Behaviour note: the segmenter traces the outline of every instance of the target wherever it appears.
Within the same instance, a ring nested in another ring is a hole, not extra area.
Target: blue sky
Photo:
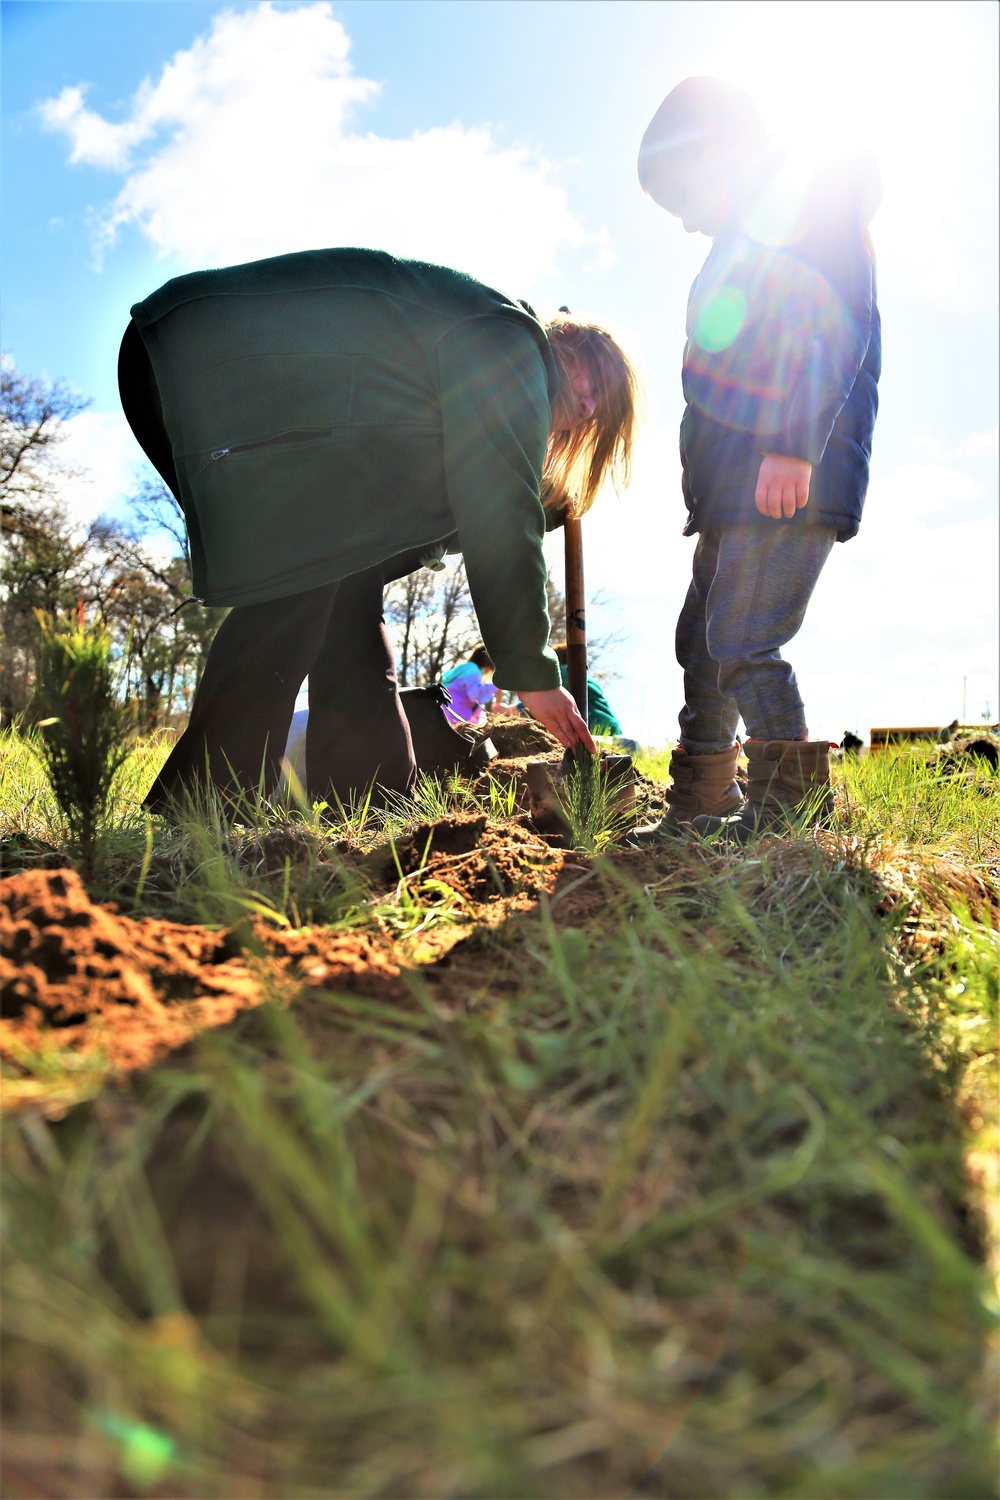
[[[650,413],[628,495],[603,499],[584,523],[591,631],[624,635],[598,665],[616,671],[607,692],[627,732],[655,744],[673,737],[682,688],[671,645],[693,545],[683,538],[676,431],[681,409],[679,370],[687,290],[708,248],[641,195],[634,172],[638,140],[663,95],[687,73],[717,73],[750,89],[770,126],[837,144],[865,139],[878,150],[887,192],[872,227],[879,263],[885,361],[868,508],[858,539],[835,549],[802,632],[791,647],[816,737],[888,723],[944,723],[962,712],[963,681],[969,720],[997,711],[997,8],[988,0],[942,4],[840,0],[647,3],[558,0],[359,0],[348,3],[210,5],[197,0],[17,0],[3,5],[3,345],[25,373],[63,378],[94,403],[74,424],[65,451],[88,476],[66,494],[81,515],[115,509],[143,467],[118,406],[114,362],[130,304],[178,272],[319,244],[360,243],[455,264],[529,299],[544,313],[563,303],[620,327],[636,347],[648,381]]]

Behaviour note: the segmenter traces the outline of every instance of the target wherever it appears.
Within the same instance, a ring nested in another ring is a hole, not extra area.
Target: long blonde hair
[[[630,480],[632,447],[638,425],[642,397],[640,380],[631,358],[607,329],[593,322],[582,322],[563,311],[544,324],[564,384],[572,382],[572,366],[578,362],[591,370],[596,408],[592,420],[570,430],[550,433],[543,475],[542,498],[547,510],[566,505],[571,516],[580,517],[589,509],[607,479],[619,492]]]

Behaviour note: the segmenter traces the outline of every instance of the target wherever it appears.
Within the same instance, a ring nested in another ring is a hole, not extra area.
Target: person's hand
[[[559,739],[564,746],[571,749],[581,742],[590,753],[596,753],[597,747],[570,693],[561,687],[549,690],[520,692],[520,699],[531,715]]]
[[[755,494],[756,507],[761,514],[777,519],[791,517],[808,503],[812,466],[808,461],[780,454],[765,454],[760,467]]]

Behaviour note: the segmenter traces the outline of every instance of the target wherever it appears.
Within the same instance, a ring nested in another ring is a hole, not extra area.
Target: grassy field
[[[130,915],[225,927],[259,918],[282,930],[372,932],[399,962],[392,984],[281,989],[251,941],[263,1003],[147,1070],[118,1080],[58,1048],[4,1062],[11,1112],[4,1129],[4,1495],[216,1497],[832,1497],[983,1497],[996,1495],[996,1252],[987,1217],[996,1138],[997,937],[1000,779],[979,764],[944,775],[928,753],[886,754],[838,767],[839,828],[766,841],[739,853],[682,841],[654,855],[572,852],[555,892],[487,916],[444,882],[404,878],[376,891],[364,877],[388,839],[400,847],[416,826],[482,809],[492,830],[517,829],[510,798],[427,785],[417,808],[330,822],[262,810],[232,829],[209,807],[177,827],[148,823],[137,806],[164,749],[148,742],[120,770],[89,893]],[[0,833],[20,864],[67,840],[38,764],[15,734],[0,744]],[[666,757],[649,755],[638,767],[662,782]]]

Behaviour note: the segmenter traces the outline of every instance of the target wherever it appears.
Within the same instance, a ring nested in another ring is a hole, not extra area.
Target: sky
[[[213,4],[195,0],[11,0],[3,5],[2,347],[25,375],[63,380],[92,405],[71,422],[63,454],[82,473],[65,494],[78,516],[120,512],[147,468],[121,412],[115,381],[117,350],[131,304],[182,272],[323,245],[360,244],[456,266],[531,302],[543,316],[564,304],[619,331],[636,352],[648,389],[648,412],[628,492],[601,498],[583,523],[590,634],[609,639],[595,666],[626,733],[652,746],[674,739],[683,689],[673,650],[674,626],[690,574],[693,539],[684,539],[677,438],[686,296],[709,247],[641,194],[634,165],[641,135],[664,95],[686,75],[711,73],[747,88],[770,127],[826,146],[867,143],[877,152],[886,187],[873,225],[885,356],[868,499],[859,536],[833,550],[801,632],[786,650],[804,691],[812,737],[840,740],[845,730],[998,718],[998,7],[989,0],[695,0],[365,0]],[[551,544],[553,573],[561,573],[558,538]]]

